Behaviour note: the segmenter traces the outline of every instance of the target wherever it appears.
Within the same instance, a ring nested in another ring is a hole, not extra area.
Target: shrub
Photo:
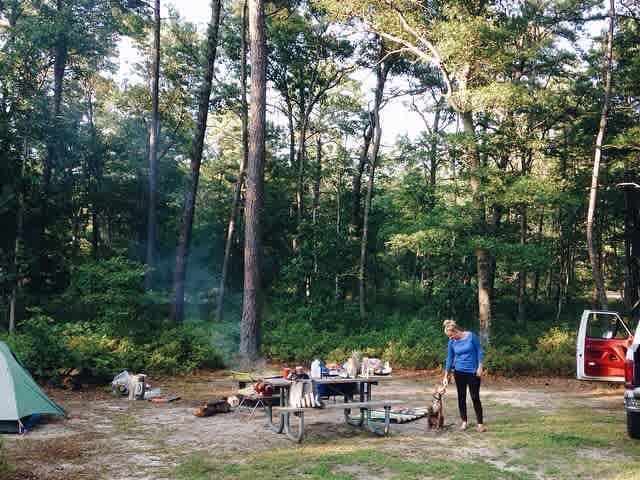
[[[210,336],[205,327],[188,325],[182,327],[166,330],[155,340],[149,346],[148,357],[146,364],[148,370],[174,373],[191,371],[200,367],[215,368],[224,366],[222,358],[213,348],[210,343]]]
[[[485,359],[485,365],[488,371],[509,376],[530,375],[556,375],[569,376],[575,374],[575,333],[558,327],[552,327],[541,335],[535,342],[535,347],[532,347],[527,339],[519,335],[515,335],[509,339],[503,337],[502,342],[499,346],[491,346],[487,348]]]
[[[274,360],[308,362],[317,356],[327,362],[343,362],[355,350],[390,361],[393,367],[422,368],[433,368],[442,367],[446,354],[446,339],[442,333],[440,317],[426,310],[411,314],[398,312],[372,311],[366,325],[359,325],[359,321],[353,321],[359,313],[351,308],[343,309],[332,306],[307,305],[303,307],[273,304],[265,321],[265,333],[262,346],[264,355]],[[492,344],[485,348],[484,366],[488,372],[510,376],[527,375],[573,375],[575,367],[575,332],[565,327],[550,327],[543,319],[523,325],[517,324],[505,317],[497,317],[493,332]]]
[[[223,366],[222,358],[213,348],[208,330],[205,326],[191,324],[180,326],[156,325],[148,330],[153,333],[147,337],[131,336],[120,327],[109,324],[94,324],[87,322],[57,323],[51,318],[39,312],[35,316],[20,323],[17,333],[5,337],[15,354],[35,377],[55,379],[70,375],[77,375],[88,380],[109,380],[117,373],[125,369],[150,373],[168,373],[187,372],[202,367],[214,368]]]
[[[20,323],[17,334],[9,335],[4,338],[21,361],[33,375],[40,377],[54,376],[59,369],[69,370],[73,362],[71,352],[67,349],[66,341],[61,332],[60,326],[56,325],[52,318],[44,314],[41,310],[36,309],[31,312],[35,315]]]
[[[143,286],[144,265],[119,257],[113,257],[108,259],[92,260],[78,266],[72,274],[70,284],[62,298],[64,303],[63,310],[71,318],[88,321],[135,325],[141,318],[145,317],[145,313],[153,302],[153,298],[145,293]]]

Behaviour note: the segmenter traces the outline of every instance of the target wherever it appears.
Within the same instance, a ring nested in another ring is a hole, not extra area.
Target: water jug
[[[316,359],[312,362],[311,367],[311,377],[314,378],[321,378],[322,374],[321,373],[321,362],[317,359]]]

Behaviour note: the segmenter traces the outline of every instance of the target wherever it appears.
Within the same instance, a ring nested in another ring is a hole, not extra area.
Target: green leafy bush
[[[117,326],[84,322],[57,323],[51,318],[39,313],[19,324],[18,333],[3,336],[18,357],[34,376],[53,379],[76,374],[84,378],[102,381],[110,379],[117,373],[125,369],[153,373],[169,373],[186,372],[203,367],[222,367],[222,358],[212,346],[208,329],[203,325],[191,325],[177,326],[158,325],[148,330],[154,334],[145,337],[131,336],[120,332]]]
[[[149,345],[148,356],[146,360],[146,367],[151,371],[159,371],[173,373],[191,371],[199,367],[214,368],[223,367],[223,361],[221,355],[214,350],[210,343],[210,336],[208,330],[203,326],[194,326],[188,325],[178,328],[166,329]]]
[[[118,256],[107,259],[91,260],[80,265],[73,271],[70,284],[61,299],[63,303],[60,307],[61,313],[67,318],[91,322],[127,325],[134,328],[153,318],[157,313],[159,302],[153,295],[146,292],[143,287],[143,279],[145,268],[142,264]]]
[[[67,347],[66,340],[62,334],[61,326],[56,324],[52,318],[46,315],[39,308],[32,311],[34,315],[20,323],[17,334],[5,335],[3,339],[10,345],[13,351],[34,376],[43,377],[52,376],[59,370],[71,370],[73,362],[71,353]]]
[[[419,368],[442,368],[446,355],[447,340],[442,331],[441,318],[427,310],[414,313],[390,312],[379,310],[371,312],[366,326],[352,320],[359,317],[357,311],[329,306],[307,305],[299,308],[294,305],[272,305],[265,322],[265,332],[262,346],[264,355],[274,360],[308,362],[317,357],[327,362],[344,362],[354,350],[390,361],[394,367]],[[573,375],[575,370],[575,332],[568,328],[556,326],[549,328],[549,324],[542,321],[533,321],[528,325],[517,324],[507,318],[497,317],[491,345],[485,348],[484,366],[488,372],[509,376],[528,375]]]
[[[486,369],[491,372],[510,376],[527,375],[554,375],[569,376],[575,374],[575,333],[559,327],[552,327],[537,338],[530,342],[524,337],[520,335],[515,335],[509,339],[503,337],[499,346],[492,346],[487,349],[485,360]]]
[[[354,350],[361,351],[364,355],[378,357],[389,361],[396,367],[429,368],[441,364],[444,359],[446,339],[442,333],[439,319],[420,314],[408,317],[398,313],[374,312],[367,326],[359,326],[352,320],[358,317],[357,310],[347,309],[343,310],[309,305],[297,308],[293,306],[276,305],[266,318],[262,350],[267,357],[277,360],[308,362],[317,357],[329,362],[343,362]]]

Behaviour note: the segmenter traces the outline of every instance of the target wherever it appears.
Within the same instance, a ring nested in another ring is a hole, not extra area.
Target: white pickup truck
[[[640,439],[640,324],[636,320],[636,325],[631,325],[623,320],[618,313],[607,311],[595,311],[587,310],[583,312],[577,338],[576,361],[577,378],[580,380],[624,383],[624,402],[627,418],[627,427],[628,435],[632,438]]]

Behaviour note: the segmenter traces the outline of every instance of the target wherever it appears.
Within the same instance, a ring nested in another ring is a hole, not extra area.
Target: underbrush
[[[181,326],[159,323],[149,323],[145,329],[148,333],[144,335],[123,331],[118,325],[83,322],[57,322],[41,312],[20,324],[18,332],[3,338],[27,369],[37,377],[55,379],[71,376],[99,381],[109,379],[124,369],[154,373],[173,373],[186,372],[203,367],[222,367],[222,358],[212,346],[208,327],[202,324],[188,324]]]
[[[393,366],[408,368],[437,368],[443,365],[446,355],[447,340],[442,331],[442,318],[424,308],[414,313],[379,310],[371,311],[366,325],[360,322],[357,304],[337,307],[322,305],[307,305],[300,307],[284,305],[274,305],[268,312],[264,321],[262,350],[264,355],[273,360],[306,363],[317,357],[327,362],[344,361],[355,349],[366,355],[389,360]],[[575,371],[575,336],[580,316],[572,312],[567,313],[567,321],[554,322],[547,320],[551,316],[542,311],[537,318],[532,318],[525,324],[519,324],[504,316],[497,315],[492,326],[491,343],[485,350],[484,366],[487,371],[508,376],[527,375],[549,375],[572,376]],[[477,332],[477,325],[459,318],[461,326]]]
[[[38,377],[56,380],[66,377],[98,382],[110,379],[117,373],[125,369],[150,373],[181,373],[204,367],[222,367],[222,357],[212,343],[211,328],[203,323],[186,323],[181,325],[155,319],[168,317],[167,301],[145,291],[142,284],[144,269],[143,265],[118,257],[108,259],[88,260],[73,271],[70,284],[65,293],[47,303],[46,309],[30,309],[31,316],[19,324],[14,334],[0,336],[9,343],[16,355],[32,374]]]

